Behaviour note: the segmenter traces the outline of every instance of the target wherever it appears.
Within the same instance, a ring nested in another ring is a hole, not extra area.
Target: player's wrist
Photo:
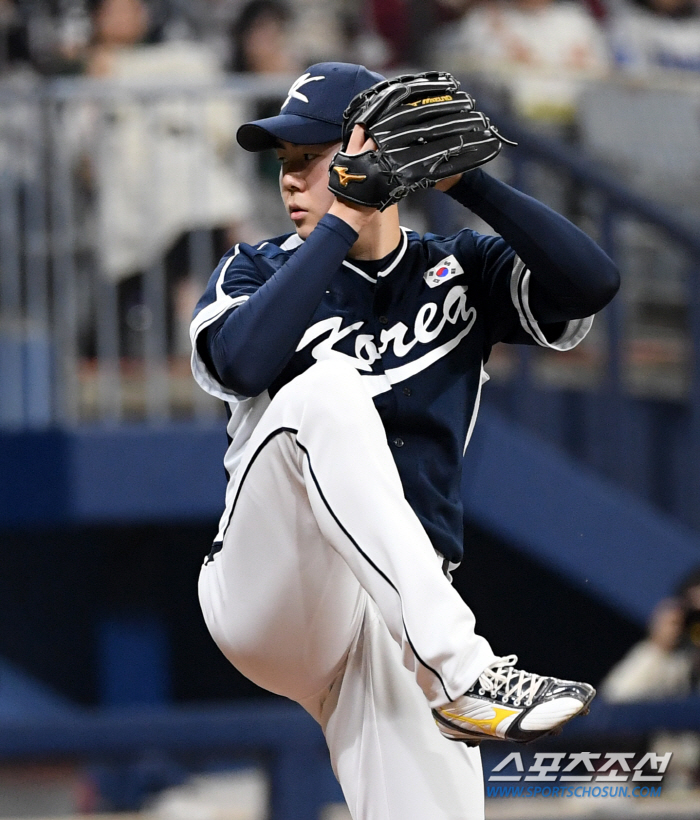
[[[345,222],[359,234],[377,212],[375,208],[363,206],[336,198],[336,199],[329,209],[328,213],[337,217]]]
[[[464,206],[472,209],[483,201],[484,197],[489,193],[495,180],[484,171],[483,168],[479,167],[464,173],[448,188],[441,189],[451,197]]]

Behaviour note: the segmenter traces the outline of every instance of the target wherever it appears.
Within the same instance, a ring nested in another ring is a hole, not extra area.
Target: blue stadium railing
[[[8,720],[0,721],[0,762],[67,759],[83,761],[98,774],[98,787],[107,784],[105,797],[111,809],[123,811],[137,810],[155,792],[184,778],[188,772],[205,770],[212,761],[219,772],[224,766],[253,765],[264,771],[269,783],[270,820],[316,820],[326,804],[342,801],[342,794],[331,770],[323,736],[319,727],[302,708],[287,701],[247,702],[226,706],[86,711],[77,710],[55,718]]]

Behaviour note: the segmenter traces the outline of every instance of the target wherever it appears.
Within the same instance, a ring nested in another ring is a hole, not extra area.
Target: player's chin
[[[295,226],[296,232],[301,239],[306,240],[318,223],[319,218],[307,212],[303,217],[297,218],[292,220]]]

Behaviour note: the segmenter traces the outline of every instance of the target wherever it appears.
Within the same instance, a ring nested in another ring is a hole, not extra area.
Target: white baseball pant
[[[423,527],[406,500],[381,420],[354,367],[335,361],[321,361],[278,391],[249,440],[237,473],[235,502],[221,550],[201,568],[199,594],[205,621],[217,645],[236,668],[259,686],[299,702],[322,725],[335,771],[354,820],[483,820],[483,772],[478,749],[444,739],[429,710],[461,695],[495,657],[486,640],[474,633],[475,617],[451,585]]]

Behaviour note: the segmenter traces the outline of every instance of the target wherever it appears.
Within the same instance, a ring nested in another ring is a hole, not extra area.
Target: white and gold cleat
[[[506,740],[525,743],[556,732],[563,724],[575,716],[588,713],[590,704],[597,691],[589,684],[538,675],[514,668],[518,656],[510,655],[498,659],[489,665],[465,694],[451,703],[433,710],[433,715],[442,734],[449,739],[474,744],[486,739]]]

